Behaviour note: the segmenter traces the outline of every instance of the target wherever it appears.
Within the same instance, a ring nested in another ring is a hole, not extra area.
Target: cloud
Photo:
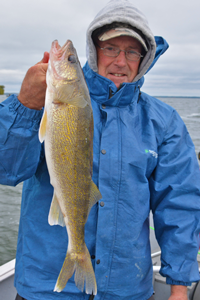
[[[2,12],[0,20],[1,35],[0,44],[0,84],[5,85],[5,92],[18,92],[24,75],[29,67],[41,60],[44,51],[49,51],[53,40],[57,39],[62,46],[67,39],[71,39],[76,47],[82,66],[85,61],[85,50],[86,46],[85,41],[87,27],[97,13],[109,1],[79,0],[70,1],[62,0],[45,0],[41,1],[37,0],[29,2],[26,0],[8,0],[1,3],[1,10]],[[163,36],[168,42],[170,46],[169,50],[163,55],[146,77],[143,90],[155,94],[164,95],[168,94],[183,95],[183,94],[200,96],[199,72],[200,58],[200,41],[197,36],[200,28],[200,20],[199,16],[200,6],[200,0],[192,0],[185,2],[178,0],[170,0],[162,2],[159,0],[136,0],[131,2],[136,6],[147,16],[151,28],[154,34]]]
[[[148,93],[156,95],[177,96],[200,96],[200,74],[199,70],[200,62],[200,45],[192,45],[194,44],[188,45],[175,44],[170,47],[163,56],[161,56],[156,65],[146,76],[144,87],[144,91]]]

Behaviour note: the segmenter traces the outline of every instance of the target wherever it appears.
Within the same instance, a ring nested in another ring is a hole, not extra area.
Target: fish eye
[[[76,57],[74,55],[70,55],[68,58],[68,62],[69,61],[72,63],[76,63]]]

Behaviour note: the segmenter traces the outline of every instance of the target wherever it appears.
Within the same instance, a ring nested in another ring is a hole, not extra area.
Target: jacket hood
[[[140,31],[143,35],[147,44],[148,50],[139,68],[138,75],[134,78],[134,82],[138,81],[150,68],[154,60],[156,51],[156,44],[154,36],[149,27],[148,22],[145,16],[127,0],[111,0],[96,16],[89,26],[87,32],[86,41],[87,45],[86,52],[88,63],[90,67],[94,72],[98,72],[97,63],[97,58],[96,49],[92,39],[92,35],[93,31],[105,25],[111,24],[114,22],[126,23],[130,25]]]
[[[91,98],[100,104],[105,104],[111,106],[125,106],[131,103],[135,99],[139,99],[140,95],[140,89],[143,85],[144,81],[144,75],[136,81],[130,83],[124,82],[119,89],[116,86],[111,80],[99,74],[90,68],[88,61],[83,68],[84,75],[89,89]],[[168,47],[168,43],[161,37],[155,35],[156,48],[156,52],[153,61],[150,66],[146,72],[148,72],[154,65],[162,54],[166,51]]]

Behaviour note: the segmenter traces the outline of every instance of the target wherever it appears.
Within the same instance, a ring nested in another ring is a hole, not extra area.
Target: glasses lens
[[[120,50],[120,49],[116,47],[110,47],[112,46],[103,48],[102,47],[104,55],[112,57],[117,57],[119,55],[120,51],[124,51],[126,54],[126,58],[129,60],[134,61],[138,61],[142,56],[138,53],[132,50],[126,50],[128,51]]]
[[[118,56],[119,52],[120,52],[119,48],[113,47],[106,47],[103,49],[104,55],[114,57]]]
[[[138,53],[134,51],[128,50],[127,52],[126,50],[126,55],[127,59],[134,61],[138,61],[140,59],[141,55]]]

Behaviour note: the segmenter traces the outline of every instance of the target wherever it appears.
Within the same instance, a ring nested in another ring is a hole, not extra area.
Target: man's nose
[[[127,63],[127,61],[125,51],[120,51],[119,55],[115,58],[115,63],[119,66],[121,67],[126,65]]]

